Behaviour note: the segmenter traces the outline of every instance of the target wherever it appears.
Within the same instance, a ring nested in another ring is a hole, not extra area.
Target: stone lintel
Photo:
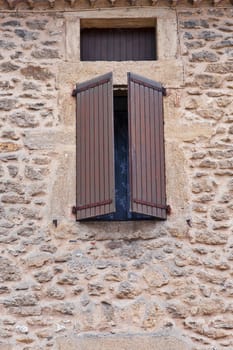
[[[90,62],[64,63],[60,64],[57,83],[59,89],[63,90],[66,83],[74,87],[75,84],[90,80],[98,76],[109,72],[113,72],[113,84],[127,84],[127,72],[132,72],[162,83],[165,87],[178,88],[182,86],[183,82],[183,75],[182,62],[177,59],[166,59],[168,60],[145,62],[147,61],[135,62],[131,61],[125,62],[112,62],[108,61]]]

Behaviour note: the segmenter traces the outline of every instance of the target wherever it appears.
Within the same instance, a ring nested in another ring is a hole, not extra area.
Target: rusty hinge
[[[72,90],[72,97],[76,97],[77,93],[77,89],[78,88]]]
[[[74,206],[72,208],[72,214],[75,215],[77,214],[77,208],[78,207]]]
[[[96,207],[103,205],[111,204],[112,202],[111,198],[110,200],[104,200],[99,202],[93,203],[88,204],[79,206],[73,206],[72,209],[72,214],[77,214],[78,210],[88,209]]]
[[[171,214],[172,210],[170,205],[167,205],[166,208],[166,212],[169,216]]]
[[[167,96],[167,92],[165,87],[162,87],[162,92],[163,96]]]
[[[155,208],[164,209],[165,209],[167,214],[170,215],[171,213],[171,209],[170,205],[163,205],[158,203],[154,203],[146,201],[135,199],[133,199],[133,203],[134,202],[138,204],[150,206]]]

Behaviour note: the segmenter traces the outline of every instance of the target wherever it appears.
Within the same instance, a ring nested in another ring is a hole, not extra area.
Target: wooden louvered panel
[[[81,31],[81,60],[88,61],[104,60],[109,61],[145,60],[156,60],[155,33],[155,28],[121,28],[123,29],[115,28],[86,28]]]
[[[110,73],[105,75],[84,83],[77,86],[76,90],[77,98],[77,219],[83,219],[110,213],[115,210],[114,189],[114,153],[113,118],[112,83],[112,74]]]
[[[131,211],[142,214],[151,215],[158,218],[165,219],[166,215],[165,175],[164,152],[163,121],[162,90],[162,85],[131,73],[129,73],[128,77],[129,99],[128,97],[129,109],[129,128],[130,166],[130,185],[131,189],[130,196]]]

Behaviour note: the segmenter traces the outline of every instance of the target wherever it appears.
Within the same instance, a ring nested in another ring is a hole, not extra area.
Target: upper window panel
[[[127,61],[131,60],[135,61],[154,60],[156,59],[156,42],[155,27],[149,27],[145,28],[83,28],[81,31],[81,61]]]

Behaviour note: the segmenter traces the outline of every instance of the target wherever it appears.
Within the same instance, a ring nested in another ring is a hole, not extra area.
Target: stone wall
[[[233,9],[227,8],[127,9],[73,13],[50,12],[44,13],[0,13],[0,137],[0,199],[0,241],[1,245],[0,268],[0,349],[28,350],[74,348],[63,340],[80,334],[150,334],[177,339],[176,346],[167,345],[167,349],[186,349],[207,350],[233,349],[233,302],[232,262],[233,258],[232,224],[233,196],[233,137],[233,82]],[[167,196],[173,211],[166,222],[76,223],[70,209],[75,203],[75,100],[70,96],[74,84],[111,70],[117,83],[123,83],[129,70],[160,81],[168,88],[168,95],[164,100],[165,120]],[[100,63],[89,64],[79,61],[79,19],[83,17],[158,17],[160,56],[158,62]],[[172,47],[169,32],[173,33]]]

